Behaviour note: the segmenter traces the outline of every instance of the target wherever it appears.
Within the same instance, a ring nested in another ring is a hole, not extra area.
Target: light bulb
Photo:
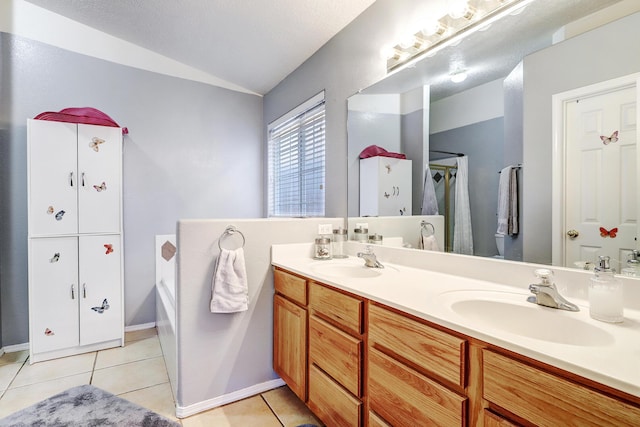
[[[381,47],[380,52],[380,57],[385,60],[388,60],[393,58],[396,56],[396,52],[394,48],[391,44],[386,44]]]
[[[401,39],[398,44],[402,49],[407,49],[415,46],[416,42],[416,37],[412,34],[405,34]]]
[[[443,25],[440,21],[436,20],[431,20],[426,22],[425,22],[421,31],[425,36],[430,36],[437,35],[441,36],[445,33],[447,29],[445,25]]]
[[[464,70],[460,70],[450,74],[450,80],[455,83],[460,83],[466,80],[467,76],[468,76],[466,71]]]
[[[474,12],[472,8],[468,4],[467,0],[459,0],[452,2],[449,7],[449,11],[448,13],[451,18],[456,19],[463,18],[470,20],[473,16]]]
[[[463,17],[466,12],[468,8],[468,4],[466,0],[458,0],[451,2],[448,13],[452,18],[457,19]]]

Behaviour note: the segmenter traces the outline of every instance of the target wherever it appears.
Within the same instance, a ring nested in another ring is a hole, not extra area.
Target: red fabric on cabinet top
[[[115,121],[102,111],[89,107],[75,107],[64,109],[58,112],[44,112],[37,115],[34,119],[39,120],[57,121],[64,122],[89,124],[116,127],[120,127]],[[123,126],[122,131],[123,134],[128,134],[128,129]]]

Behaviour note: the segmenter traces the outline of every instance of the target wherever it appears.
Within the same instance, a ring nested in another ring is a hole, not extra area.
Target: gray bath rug
[[[170,420],[156,413],[91,385],[84,385],[72,388],[26,408],[0,420],[0,426],[30,427],[101,426],[111,426],[180,427],[179,423]]]

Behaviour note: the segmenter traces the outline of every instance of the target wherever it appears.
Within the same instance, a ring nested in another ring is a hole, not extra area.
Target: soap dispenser
[[[610,268],[610,256],[599,256],[598,266],[594,270],[594,275],[591,279],[588,292],[590,309],[590,316],[597,320],[614,323],[623,322],[623,286],[621,280],[614,276],[615,270]]]
[[[638,250],[633,250],[628,256],[627,263],[627,267],[621,270],[621,274],[625,276],[636,277],[640,277],[640,256]]]

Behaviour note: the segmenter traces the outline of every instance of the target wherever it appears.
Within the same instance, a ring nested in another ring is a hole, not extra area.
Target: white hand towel
[[[243,248],[232,250],[222,249],[215,265],[212,283],[212,298],[210,304],[210,311],[213,313],[232,313],[248,310],[248,286]]]
[[[436,251],[440,251],[435,235],[430,235],[428,236],[422,236],[422,249],[427,250]]]
[[[423,198],[421,210],[421,215],[438,215],[438,207],[433,180],[430,169],[428,164],[425,171],[425,177],[423,189]]]
[[[518,212],[517,207],[518,203],[517,184],[516,172],[514,166],[510,165],[502,169],[500,173],[498,196],[498,211],[497,209],[498,222],[497,233],[505,235],[513,235],[518,233]]]

